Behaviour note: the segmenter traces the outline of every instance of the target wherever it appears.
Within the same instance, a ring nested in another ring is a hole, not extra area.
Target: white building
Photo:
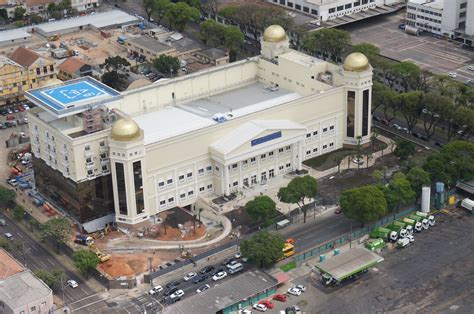
[[[474,0],[410,0],[407,5],[407,25],[409,25],[428,32],[454,39],[463,39],[466,45],[473,46],[474,36]]]
[[[262,41],[262,55],[132,90],[118,93],[91,79],[82,79],[70,81],[60,86],[38,89],[27,93],[27,98],[41,107],[29,111],[31,141],[37,186],[40,191],[54,199],[82,221],[104,215],[112,209],[115,213],[117,222],[122,225],[135,227],[149,224],[151,216],[176,206],[191,206],[198,197],[226,195],[263,183],[271,184],[275,177],[302,169],[302,161],[359,142],[366,143],[370,142],[372,69],[364,55],[357,53],[348,56],[343,66],[335,65],[291,49],[285,31],[279,26],[270,26],[265,32]]]
[[[100,1],[98,0],[71,0],[71,7],[76,10],[80,12],[86,11],[90,9],[93,9],[99,7],[100,3]]]
[[[325,21],[352,14],[361,12],[378,7],[403,3],[406,1],[402,0],[266,0],[268,1],[306,14],[310,14],[321,21]]]

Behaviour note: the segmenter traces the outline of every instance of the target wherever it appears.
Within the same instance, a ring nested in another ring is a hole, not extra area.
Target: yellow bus
[[[283,255],[280,260],[282,260],[291,256],[295,254],[295,252],[294,245],[286,242],[283,249]]]

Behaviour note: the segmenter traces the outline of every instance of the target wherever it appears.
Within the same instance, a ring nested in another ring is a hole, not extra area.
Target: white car
[[[238,259],[242,257],[242,256],[241,252],[239,252],[235,254],[234,257],[236,259]]]
[[[16,185],[17,187],[18,183],[16,179],[10,179],[12,180],[8,180],[8,184],[10,184],[10,185],[15,187]]]
[[[149,292],[150,295],[154,295],[159,293],[159,292],[163,291],[163,287],[160,285],[153,287]]]
[[[294,287],[293,287],[289,289],[288,288],[288,293],[295,296],[300,296],[302,292],[302,291]]]
[[[191,273],[186,274],[183,279],[183,280],[187,282],[188,281],[192,279],[197,276],[197,273],[193,272],[189,272]]]
[[[239,313],[240,314],[252,314],[252,312],[251,311],[247,309],[242,309],[244,310],[240,310]]]
[[[227,275],[228,274],[224,271],[222,271],[217,273],[211,278],[215,281],[221,280],[222,279],[226,277]]]
[[[294,287],[295,288],[303,292],[306,292],[306,287],[302,285],[299,284]]]
[[[402,129],[401,128],[401,126],[397,124],[392,124],[394,125],[392,126],[398,130]]]
[[[448,76],[452,78],[456,78],[457,76],[458,75],[454,72],[450,72],[449,74],[448,72]]]
[[[414,242],[414,236],[413,235],[410,235],[406,236],[407,240],[408,238],[410,242]]]
[[[76,288],[78,287],[78,283],[74,280],[71,279],[67,281],[67,285],[71,287],[72,288]]]
[[[472,65],[470,65],[466,68],[472,71],[474,71],[474,64]]]
[[[268,309],[267,308],[264,304],[254,304],[253,307],[253,309],[263,312],[264,312]]]
[[[209,289],[210,289],[210,285],[208,284],[206,284],[202,286],[195,291],[198,293],[200,293],[205,291]]]
[[[172,294],[170,295],[170,299],[173,299],[182,297],[184,295],[184,291],[180,289],[181,290],[178,290]]]

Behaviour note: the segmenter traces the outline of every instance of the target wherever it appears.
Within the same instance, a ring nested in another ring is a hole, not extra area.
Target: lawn
[[[296,268],[296,262],[294,261],[292,261],[286,264],[281,266],[280,269],[285,272],[287,272],[295,268]]]
[[[314,169],[319,171],[323,171],[337,166],[338,161],[342,160],[344,157],[357,154],[357,149],[353,148],[342,148],[332,152],[319,156],[309,159],[303,162],[306,165]],[[387,148],[387,144],[381,141],[375,140],[373,150],[371,146],[363,149],[361,154],[364,155],[367,151],[371,153]]]

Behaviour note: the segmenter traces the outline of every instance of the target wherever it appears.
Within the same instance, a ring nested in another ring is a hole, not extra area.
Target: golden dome
[[[344,67],[344,70],[348,71],[357,72],[361,72],[365,71],[369,69],[369,62],[367,58],[364,54],[358,52],[354,52],[354,53],[349,54],[345,59],[343,67]]]
[[[279,25],[272,25],[268,27],[267,27],[264,32],[263,39],[265,42],[280,42],[286,40],[287,38],[285,30]]]
[[[111,134],[112,139],[116,141],[131,141],[139,138],[141,134],[139,126],[136,122],[129,118],[122,118],[115,122],[112,127]]]

